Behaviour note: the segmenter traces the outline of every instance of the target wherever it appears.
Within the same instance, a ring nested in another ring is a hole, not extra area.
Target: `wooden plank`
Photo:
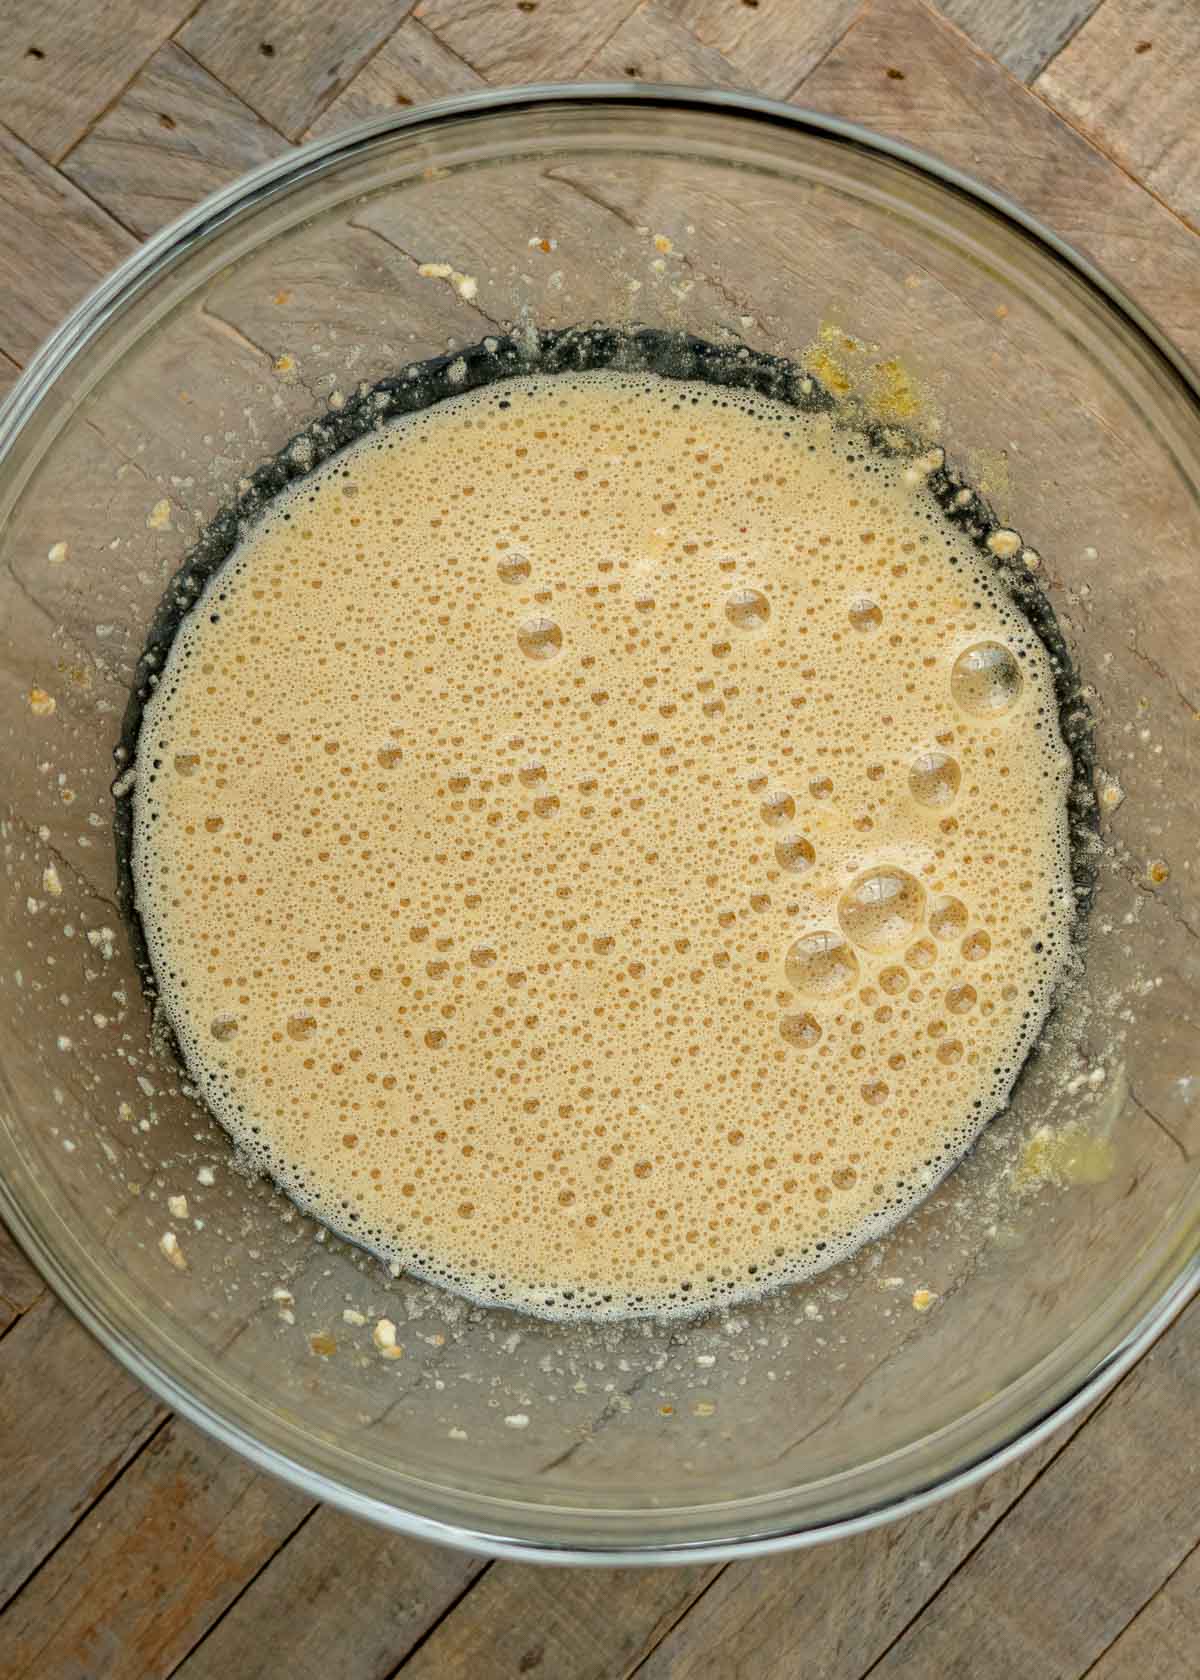
[[[718,51],[734,68],[739,84],[776,97],[790,97],[802,80],[834,45],[859,9],[862,0],[807,0],[804,5],[768,0],[663,0],[663,10],[696,37],[701,46]]]
[[[494,83],[568,80],[578,75],[590,56],[634,10],[636,0],[503,0],[421,0],[413,14],[484,78]]]
[[[1157,1680],[1196,1680],[1197,1608],[1200,1603],[1200,1545],[1196,1545],[1175,1572],[1107,1650],[1089,1674],[1088,1680],[1144,1680],[1147,1675]]]
[[[284,1674],[292,1680],[386,1680],[415,1643],[485,1567],[482,1560],[383,1532],[322,1506],[172,1676],[172,1680],[273,1680]]]
[[[575,1680],[612,1680],[632,1674],[638,1665],[721,1571],[720,1564],[676,1569],[597,1569],[567,1573],[498,1562],[439,1626],[402,1669],[404,1680],[493,1680],[526,1674]],[[708,1668],[707,1676],[725,1671]]]
[[[702,44],[692,31],[674,19],[663,7],[652,4],[642,7],[624,22],[588,62],[581,74],[601,79],[731,86],[743,86],[745,78],[716,48]]]
[[[254,166],[287,150],[280,135],[173,43],[168,43],[149,63],[118,102],[102,118],[66,161],[62,172],[133,231],[144,236],[167,223],[209,193]]]
[[[1178,1475],[1178,1461],[1162,1438],[1200,1380],[1199,1312],[1169,1330],[1153,1353],[1086,1422],[1079,1421],[976,1487],[902,1522],[841,1542],[835,1553],[822,1549],[730,1567],[638,1671],[638,1680],[705,1680],[712,1672],[765,1680],[790,1680],[799,1673],[853,1679],[861,1675],[972,1680],[990,1675],[1075,1676],[1087,1665],[1056,1667],[1050,1650],[1005,1647],[1002,1656],[992,1655],[991,1617],[1005,1627],[1069,1623],[1055,1654],[1098,1625],[1119,1564],[1119,1552],[1097,1559],[1090,1529],[1106,1496],[1126,1507],[1120,1519],[1126,1529],[1138,1527],[1139,1513],[1159,1507],[1140,1503],[1135,1482],[1143,1456],[1166,1452],[1152,1486],[1156,1493]],[[1019,1532],[1038,1554],[1025,1579],[977,1601],[957,1586],[980,1555]],[[953,1593],[964,1599],[970,1623],[931,1650],[918,1646],[909,1665],[892,1661]],[[829,1587],[831,1578],[853,1583],[854,1615],[847,1615],[845,1596]],[[1097,1483],[1095,1501],[1084,1491],[1076,1511],[1073,1493],[1077,1478]],[[1070,1597],[1076,1573],[1086,1580],[1082,1612]],[[1106,1475],[1121,1463],[1121,1480],[1106,1490]],[[1181,1501],[1194,1512],[1199,1495],[1195,1487]],[[1122,1446],[1127,1436],[1144,1443],[1149,1427],[1153,1444]]]
[[[1020,80],[1030,82],[1098,8],[1101,0],[1057,0],[1048,5],[1045,0],[938,0],[938,10],[961,28],[974,44],[1001,62]]]
[[[1188,229],[1070,126],[967,43],[962,34],[916,0],[874,0],[800,91],[802,102],[919,144],[1017,200],[1045,221],[1127,288],[1186,353],[1200,355],[1200,319],[1195,308],[1197,247]]]
[[[707,1680],[712,1673],[760,1680],[793,1680],[798,1674],[849,1679],[862,1675],[939,1589],[979,1541],[996,1527],[1082,1422],[1077,1421],[1032,1452],[971,1489],[906,1520],[824,1547],[729,1566],[637,1670],[638,1680]],[[847,1614],[847,1596],[830,1583],[853,1583],[853,1614]],[[471,1599],[442,1626],[447,1628],[472,1606]]]
[[[0,39],[5,43],[0,63],[0,114],[9,127],[50,162],[58,162],[192,10],[196,0],[143,0],[121,7],[119,20],[107,6],[77,4],[75,0],[0,0]]]
[[[452,94],[468,92],[486,85],[478,74],[415,18],[409,17],[309,130],[310,136],[327,135],[358,121],[394,114],[401,109]]]
[[[45,1292],[45,1284],[4,1227],[0,1225],[0,1335],[23,1312],[27,1311]],[[0,382],[0,395],[4,388]],[[3,372],[0,368],[0,380]]]
[[[177,36],[180,44],[212,74],[289,139],[298,140],[325,107],[348,85],[370,56],[400,24],[407,8],[395,0],[357,0],[354,5],[312,6],[301,0],[261,0],[249,7],[240,0],[207,0]]]
[[[889,1651],[873,1672],[873,1680],[919,1675],[970,1676],[970,1680],[1009,1680],[1012,1675],[1056,1676],[1056,1680],[1079,1680],[1193,1547],[1200,1528],[1200,1485],[1191,1455],[1181,1457],[1180,1444],[1200,1402],[1200,1308],[1193,1305],[1148,1354],[1002,1524],[990,1534],[929,1608]]]
[[[1108,0],[1037,79],[1036,90],[1195,228],[1200,228],[1200,129],[1195,116],[1194,69],[1200,49],[1200,10],[1192,0]]]
[[[83,295],[136,245],[133,237],[7,130],[0,126],[0,215],[5,234],[0,244],[0,347],[15,361],[24,362],[48,332]]]
[[[151,1442],[0,1617],[0,1671],[11,1680],[95,1680],[134,1680],[169,1674],[244,1586],[289,1536],[312,1507],[304,1497],[255,1471],[244,1459],[174,1419]]]
[[[22,1317],[0,1343],[0,1460],[5,1470],[0,1482],[0,1604],[4,1603],[112,1481],[167,1413],[163,1407],[101,1348],[53,1297],[48,1294]]]

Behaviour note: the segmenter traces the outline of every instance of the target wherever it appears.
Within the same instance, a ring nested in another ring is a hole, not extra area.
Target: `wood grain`
[[[157,53],[117,103],[74,150],[64,166],[64,174],[136,234],[149,234],[228,181],[287,149],[281,136],[173,42]]]
[[[21,364],[75,303],[135,247],[136,240],[12,134],[0,126],[0,214],[5,232],[0,244],[0,349]]]
[[[976,1545],[993,1531],[1084,1422],[1076,1419],[1072,1426],[975,1487],[894,1526],[876,1530],[827,1547],[728,1567],[692,1611],[672,1630],[638,1672],[638,1680],[703,1680],[717,1672],[726,1680],[790,1680],[799,1673],[807,1680],[853,1680],[866,1673],[903,1629],[930,1603]],[[848,1615],[845,1595],[830,1589],[830,1582],[853,1582],[853,1613]]]
[[[390,115],[401,109],[452,94],[468,92],[486,85],[477,72],[426,28],[418,19],[410,17],[368,62],[350,84],[313,125],[309,135],[327,135],[357,121]]]
[[[478,74],[492,83],[568,80],[576,76],[592,54],[632,12],[637,0],[498,0],[420,0],[413,13]]]
[[[92,1680],[100,1672],[109,1680],[141,1680],[145,1675],[168,1675],[247,1582],[297,1526],[311,1506],[302,1496],[264,1477],[239,1456],[173,1419],[151,1442],[35,1576],[0,1620],[0,1671],[10,1680]]]
[[[401,23],[408,8],[401,0],[355,0],[355,4],[311,5],[302,0],[257,0],[250,6],[239,0],[207,0],[178,35],[179,43],[220,81],[289,139],[298,140],[325,107],[347,86],[369,57]]]
[[[940,0],[939,10],[962,29],[978,47],[992,55],[1022,81],[1031,81],[1100,5],[1100,0],[1015,0]]]
[[[1200,1524],[1200,1481],[1180,1428],[1200,1407],[1200,1306],[1186,1312],[1100,1408],[1087,1427],[955,1575],[927,1613],[896,1643],[873,1672],[873,1680],[891,1680],[936,1674],[947,1680],[1010,1680],[1015,1674],[1078,1680],[1193,1547]]]
[[[1200,126],[1196,122],[1195,69],[1200,48],[1200,10],[1192,0],[1108,0],[1035,82],[1036,90],[1196,228],[1200,228]]]
[[[404,1680],[496,1680],[515,1675],[562,1676],[564,1680],[608,1680],[646,1671],[637,1666],[720,1571],[719,1564],[666,1570],[589,1570],[563,1574],[510,1563],[496,1563],[402,1669]]]
[[[4,1227],[0,1225],[0,1336],[4,1333],[18,1316],[29,1309],[43,1295],[46,1286]],[[0,364],[0,396],[5,393],[5,370]]]
[[[776,97],[790,97],[804,78],[837,41],[860,8],[861,0],[808,0],[801,6],[790,0],[759,0],[754,4],[736,0],[663,0],[663,9],[705,47],[716,50],[733,66],[739,84]]]
[[[29,1310],[0,1342],[0,1462],[5,1467],[0,1483],[0,1606],[6,1601],[96,1499],[112,1483],[141,1444],[167,1415],[158,1402],[96,1343],[57,1301],[48,1295]]]
[[[1200,1602],[1200,1548],[1198,1544],[1089,1672],[1088,1680],[1143,1680],[1150,1675],[1156,1680],[1195,1680],[1197,1669],[1197,1606]]]
[[[64,0],[0,0],[0,119],[51,163],[59,161],[191,11],[196,0],[142,0],[116,8]]]
[[[325,1507],[316,1512],[173,1675],[172,1680],[325,1680],[386,1680],[425,1632],[486,1566],[481,1560],[379,1531]]]
[[[964,37],[918,0],[874,0],[804,86],[803,101],[922,146],[1017,200],[1106,270],[1193,356],[1200,355],[1200,318],[1195,307],[1197,251],[1192,233],[1081,135],[965,41]]]
[[[687,27],[673,18],[663,6],[651,4],[642,7],[624,22],[585,65],[582,74],[600,79],[729,86],[745,85],[745,77],[714,47],[702,44]]]

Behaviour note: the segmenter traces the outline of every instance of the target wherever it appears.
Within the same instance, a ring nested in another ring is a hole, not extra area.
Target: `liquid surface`
[[[184,621],[141,727],[132,868],[150,953],[183,1054],[213,1112],[286,1190],[328,1223],[404,1266],[482,1299],[563,1317],[692,1311],[818,1271],[890,1225],[930,1189],[1004,1100],[1047,1011],[1068,948],[1071,902],[1065,798],[1070,772],[1043,647],[971,544],[946,523],[917,471],[876,458],[854,434],[762,399],[646,375],[590,374],[504,382],[392,424],[331,460],[271,506]]]

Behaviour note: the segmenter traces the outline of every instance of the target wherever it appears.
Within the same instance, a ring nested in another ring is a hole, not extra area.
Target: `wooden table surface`
[[[57,1303],[0,1229],[0,1675],[7,1680],[208,1680],[536,1676],[536,1680],[698,1680],[702,1677],[969,1680],[1195,1680],[1200,1670],[1200,1474],[1194,1444],[1200,1396],[1200,1301],[1182,1316],[1101,1405],[1018,1463],[932,1510],[854,1540],[770,1560],[672,1570],[560,1571],[474,1560],[368,1529],[273,1482],[173,1417],[117,1367]],[[351,121],[489,83],[604,76],[747,86],[897,133],[1008,191],[1107,269],[1195,357],[1200,357],[1200,124],[1195,102],[1200,0],[942,0],[938,10],[910,0],[506,0],[337,0],[0,0],[0,394],[62,314],[144,236],[244,169]]]

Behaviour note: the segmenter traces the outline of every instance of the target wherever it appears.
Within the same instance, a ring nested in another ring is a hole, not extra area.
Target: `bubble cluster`
[[[629,373],[508,380],[380,428],[278,497],[185,618],[142,721],[134,802],[133,878],[164,1006],[199,1089],[228,1130],[302,1206],[393,1261],[472,1295],[554,1316],[698,1311],[819,1270],[892,1224],[951,1166],[1009,1091],[1060,975],[1071,917],[1065,802],[1068,769],[1043,648],[990,569],[926,491],[831,420],[719,388]]]

